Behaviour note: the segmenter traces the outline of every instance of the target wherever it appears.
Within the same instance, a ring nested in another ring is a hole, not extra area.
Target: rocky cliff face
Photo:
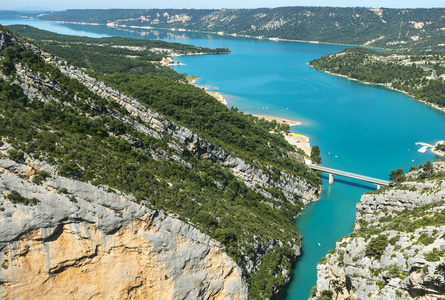
[[[443,181],[445,162],[434,163],[434,171],[438,179],[406,182],[393,188],[378,192],[363,195],[357,206],[356,222],[353,234],[339,240],[335,247],[317,266],[318,275],[316,290],[313,291],[312,300],[325,295],[334,295],[339,299],[399,299],[442,299],[445,286],[445,277],[439,267],[444,263],[445,243],[445,185]],[[408,178],[415,179],[422,171],[418,170],[408,173]]]
[[[222,246],[192,226],[171,215],[148,208],[144,203],[136,204],[133,197],[104,187],[99,187],[55,175],[52,167],[37,161],[24,165],[3,158],[0,162],[0,277],[0,299],[65,299],[69,297],[80,299],[92,298],[111,299],[247,299],[247,285],[243,279],[241,270],[231,258],[226,255]],[[7,196],[16,191],[25,199],[37,198],[37,205],[25,205],[19,202],[12,203]],[[38,170],[46,170],[51,176],[39,184],[32,183],[32,179]]]

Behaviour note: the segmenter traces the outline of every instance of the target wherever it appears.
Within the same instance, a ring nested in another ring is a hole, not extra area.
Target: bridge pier
[[[324,172],[325,174],[329,174],[329,184],[333,184],[334,180],[334,175],[335,175],[352,178],[359,180],[360,180],[374,184],[377,186],[377,190],[383,186],[387,186],[391,183],[388,181],[370,177],[352,173],[334,169],[320,166],[319,165],[315,165],[309,164],[308,167],[314,170]]]

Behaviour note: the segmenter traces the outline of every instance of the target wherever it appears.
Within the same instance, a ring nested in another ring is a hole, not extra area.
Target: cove
[[[157,30],[136,30],[126,31],[100,26],[76,25],[45,22],[34,20],[0,20],[3,25],[25,23],[36,27],[61,33],[91,36],[127,36],[141,38],[160,39],[208,47],[227,47],[233,52],[228,55],[185,56],[177,58],[183,65],[173,67],[179,72],[200,77],[196,84],[221,92],[227,100],[229,107],[234,106],[247,113],[268,115],[301,121],[303,125],[291,127],[292,131],[309,136],[312,144],[321,147],[322,165],[382,179],[387,179],[391,169],[402,168],[406,170],[410,167],[435,158],[431,152],[419,153],[415,142],[426,142],[432,144],[445,138],[445,113],[418,102],[400,93],[378,86],[371,86],[316,71],[307,65],[310,60],[342,50],[345,46],[288,42],[263,41],[255,39],[237,38],[200,33]],[[312,286],[316,285],[316,264],[335,244],[339,238],[350,233],[355,217],[355,205],[360,199],[361,194],[376,189],[373,185],[350,179],[336,177],[333,185],[327,184],[327,177],[323,176],[323,191],[319,201],[308,205],[296,221],[296,225],[303,236],[303,255],[295,265],[291,280],[283,296],[284,299],[307,299]]]

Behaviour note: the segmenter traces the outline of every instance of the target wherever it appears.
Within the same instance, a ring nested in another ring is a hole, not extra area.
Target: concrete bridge
[[[324,167],[318,165],[308,164],[308,167],[314,170],[320,171],[329,174],[329,184],[332,184],[334,180],[334,175],[335,175],[352,178],[360,180],[371,183],[376,184],[378,189],[379,187],[388,185],[392,182],[388,181],[379,179],[361,175],[330,168]]]

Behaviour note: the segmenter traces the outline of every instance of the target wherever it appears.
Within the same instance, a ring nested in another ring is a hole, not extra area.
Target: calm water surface
[[[22,23],[60,33],[98,37],[119,35],[173,41],[207,47],[228,47],[233,52],[227,55],[185,56],[176,59],[185,65],[173,67],[179,72],[199,76],[197,84],[222,93],[228,101],[228,106],[234,106],[247,113],[269,115],[302,121],[303,125],[291,127],[292,131],[309,136],[312,145],[320,145],[323,165],[386,180],[391,170],[401,167],[406,170],[411,166],[435,159],[431,152],[419,153],[415,142],[434,143],[445,138],[445,114],[399,93],[381,87],[365,85],[316,71],[308,66],[307,62],[320,56],[342,50],[345,46],[287,42],[276,42],[226,37],[210,34],[176,32],[160,30],[140,30],[124,31],[98,26],[72,25],[31,20],[0,20],[3,25]],[[336,178],[334,185],[328,185],[324,179],[320,201],[308,205],[296,221],[296,225],[303,236],[304,249],[301,259],[295,266],[291,282],[286,290],[285,299],[307,299],[311,288],[316,284],[316,264],[334,245],[339,238],[350,233],[355,217],[355,205],[360,199],[360,194],[376,189],[373,185],[350,179]]]

